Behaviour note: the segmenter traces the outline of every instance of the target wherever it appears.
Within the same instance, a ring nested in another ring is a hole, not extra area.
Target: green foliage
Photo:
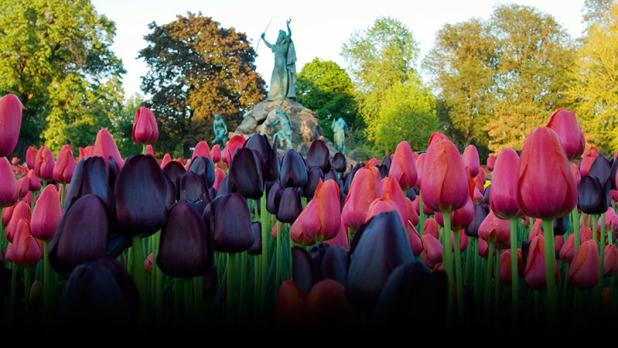
[[[618,43],[618,5],[614,5],[602,22],[592,24],[584,41],[584,45],[578,52],[573,75],[574,80],[568,91],[568,95],[573,102],[579,119],[586,136],[587,142],[595,144],[599,149],[606,153],[612,153],[618,150],[618,85],[615,81],[618,81]]]
[[[443,27],[438,35],[438,42],[424,63],[433,75],[434,85],[439,92],[439,97],[444,104],[442,111],[447,111],[451,133],[458,136],[462,144],[473,143],[482,148],[486,147],[495,152],[505,146],[520,148],[526,135],[535,128],[546,123],[547,118],[556,108],[567,105],[565,91],[571,80],[566,72],[574,62],[575,50],[569,37],[552,16],[540,12],[534,8],[516,5],[503,5],[496,7],[489,21],[470,20],[463,23]]]
[[[387,90],[377,118],[375,130],[375,145],[386,153],[392,152],[400,141],[407,140],[415,150],[426,148],[427,141],[432,132],[439,128],[434,97],[427,88],[423,87],[418,79],[412,78],[403,83],[396,83]]]
[[[60,0],[0,0],[0,59],[0,94],[15,93],[24,104],[24,118],[17,153],[23,153],[28,144],[40,144],[41,140],[56,151],[63,143],[70,143],[76,146],[83,146],[93,142],[99,127],[109,126],[109,119],[120,107],[122,100],[121,76],[124,72],[121,62],[110,49],[115,33],[115,24],[104,16],[97,14],[89,0],[66,1]]]
[[[358,116],[357,104],[354,98],[354,86],[349,76],[337,63],[330,61],[323,61],[315,57],[311,62],[307,63],[302,69],[298,75],[296,83],[298,101],[305,106],[315,111],[318,116],[319,123],[326,137],[332,139],[332,133],[331,124],[333,120],[339,117],[343,117],[350,128],[363,128],[363,121]]]
[[[437,120],[434,101],[430,99],[430,94],[422,85],[414,67],[419,51],[416,41],[408,28],[396,19],[382,17],[377,19],[369,29],[355,33],[343,46],[342,53],[348,62],[357,88],[357,99],[359,103],[359,111],[366,125],[366,137],[383,152],[391,151],[402,137],[407,138],[418,145],[426,143],[425,132],[436,130]],[[412,126],[423,127],[417,134],[405,128]],[[399,140],[391,137],[399,136]]]
[[[200,140],[212,141],[212,119],[215,113],[221,114],[226,121],[229,129],[235,129],[245,112],[256,103],[262,100],[265,94],[264,82],[255,71],[255,53],[244,33],[238,32],[233,28],[224,28],[217,22],[200,14],[187,13],[187,16],[178,16],[176,20],[160,26],[153,22],[149,25],[150,33],[145,36],[148,46],[140,51],[139,56],[148,64],[149,70],[142,80],[142,90],[151,96],[147,104],[151,107],[157,117],[160,131],[159,146],[165,151],[170,151],[178,155],[188,155],[189,147],[194,145]]]

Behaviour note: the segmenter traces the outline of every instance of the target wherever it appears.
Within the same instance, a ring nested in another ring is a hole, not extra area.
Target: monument
[[[214,144],[219,144],[223,148],[227,142],[228,138],[228,131],[227,126],[223,118],[219,114],[215,114],[213,124],[213,132],[215,136],[212,142]]]
[[[345,153],[345,132],[348,127],[346,122],[341,116],[332,122],[331,127],[333,134],[335,144],[335,148],[341,153]]]
[[[322,130],[319,125],[316,113],[296,101],[296,92],[295,88],[296,76],[296,53],[290,27],[291,20],[287,19],[286,23],[287,31],[280,30],[276,41],[272,43],[266,40],[266,33],[262,33],[261,38],[274,55],[274,64],[267,99],[255,105],[253,109],[245,113],[242,121],[235,132],[249,136],[256,133],[267,135],[271,143],[277,136],[280,150],[293,148],[303,154],[307,152],[312,142],[317,139],[323,139],[331,149],[332,153],[336,152],[331,142],[322,137]]]

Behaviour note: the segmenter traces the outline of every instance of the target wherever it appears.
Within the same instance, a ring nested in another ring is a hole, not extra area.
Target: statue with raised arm
[[[291,18],[286,21],[287,28],[287,32],[280,30],[276,41],[273,45],[265,39],[265,33],[262,33],[261,38],[267,46],[271,49],[275,56],[275,62],[272,74],[269,93],[268,94],[268,100],[282,100],[286,98],[296,98],[295,90],[296,72],[296,54],[293,42],[291,38],[291,33],[290,26]]]
[[[212,142],[214,144],[220,144],[221,147],[224,147],[227,142],[228,138],[228,130],[225,122],[223,118],[219,114],[215,114],[213,124],[213,130],[215,138]]]
[[[334,141],[336,150],[342,153],[345,153],[345,131],[348,127],[346,122],[341,116],[335,120],[334,119],[331,125],[331,128],[333,132]]]
[[[273,139],[278,139],[279,146],[284,150],[288,150],[293,148],[292,139],[292,129],[290,121],[288,115],[279,108],[278,107],[275,111],[276,117],[267,120],[264,124],[268,127],[277,127],[280,129],[273,134]]]

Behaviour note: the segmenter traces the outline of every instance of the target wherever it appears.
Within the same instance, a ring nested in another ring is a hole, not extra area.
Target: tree
[[[594,24],[601,24],[609,22],[607,16],[611,13],[611,9],[615,3],[614,0],[585,0],[584,4],[583,13],[583,21],[588,29]]]
[[[221,114],[228,123],[228,128],[233,129],[237,126],[244,112],[265,97],[264,80],[256,73],[254,62],[256,54],[247,39],[246,34],[238,32],[233,28],[224,28],[211,18],[198,14],[188,13],[187,16],[178,16],[176,20],[164,25],[158,25],[154,22],[149,25],[150,33],[145,36],[148,46],[140,51],[139,57],[144,59],[149,67],[149,71],[142,79],[142,90],[151,96],[148,103],[155,113],[159,122],[161,136],[159,142],[163,149],[186,155],[190,147],[202,139],[210,140],[212,136],[212,119],[215,113]]]
[[[354,128],[363,127],[363,122],[358,116],[357,104],[354,98],[355,91],[350,76],[338,64],[332,61],[323,61],[318,58],[314,58],[313,60],[305,65],[300,72],[296,81],[298,101],[305,106],[313,110],[317,113],[320,125],[326,137],[332,138],[331,122],[338,117],[343,117],[349,126]]]
[[[24,104],[24,117],[17,153],[22,153],[29,144],[39,144],[42,140],[55,151],[64,143],[82,146],[93,142],[98,128],[109,125],[109,117],[120,108],[122,100],[121,76],[124,72],[121,62],[110,49],[115,33],[115,24],[105,16],[97,14],[89,0],[64,1],[60,0],[0,0],[0,6],[3,10],[0,15],[0,94],[15,93]]]
[[[595,23],[589,29],[582,48],[578,52],[573,75],[574,81],[568,91],[568,95],[575,105],[575,109],[586,135],[587,142],[593,143],[605,153],[610,153],[618,150],[618,82],[618,60],[615,59],[618,55],[618,5],[614,5],[602,23]]]
[[[424,149],[427,145],[427,140],[433,131],[438,129],[439,125],[436,113],[436,105],[434,97],[428,89],[422,86],[420,80],[411,77],[404,83],[398,82],[389,88],[385,94],[383,104],[375,121],[375,139],[376,147],[387,153],[392,152],[401,140],[407,140],[414,149]]]
[[[486,147],[489,142],[489,138],[484,128],[493,115],[492,106],[495,102],[494,78],[497,60],[497,55],[495,41],[491,36],[487,25],[477,19],[473,19],[466,22],[452,25],[447,23],[438,33],[435,46],[425,59],[424,66],[433,77],[433,85],[437,90],[445,116],[444,121],[449,136],[464,147],[471,143],[481,147]]]
[[[354,33],[350,39],[343,45],[342,54],[349,64],[356,86],[359,105],[359,111],[367,127],[366,131],[368,139],[385,150],[385,144],[391,141],[383,138],[393,131],[378,131],[378,127],[384,127],[384,120],[392,119],[393,115],[401,115],[401,111],[398,107],[406,104],[410,106],[417,105],[412,101],[396,100],[389,95],[398,95],[402,97],[418,97],[423,92],[403,92],[403,90],[421,88],[420,79],[415,68],[415,64],[419,50],[413,35],[408,28],[396,19],[386,17],[379,17],[369,29]],[[424,110],[409,110],[408,116],[413,117],[424,114]],[[414,120],[408,120],[413,125]]]

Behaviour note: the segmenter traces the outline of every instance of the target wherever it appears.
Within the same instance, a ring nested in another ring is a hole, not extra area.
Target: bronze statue
[[[227,142],[228,138],[228,130],[225,122],[223,118],[219,114],[215,114],[213,124],[213,130],[215,137],[212,143],[215,144],[220,144],[221,147],[224,147]]]
[[[292,129],[290,121],[288,115],[279,108],[278,107],[275,111],[276,117],[266,121],[265,124],[268,127],[277,127],[280,129],[273,134],[273,140],[278,139],[279,146],[284,150],[288,150],[293,148],[292,139],[291,141],[292,133]]]
[[[282,100],[286,98],[296,98],[295,90],[296,72],[296,54],[293,42],[291,38],[291,33],[290,26],[291,18],[286,21],[287,33],[281,29],[275,44],[269,43],[265,38],[265,33],[262,33],[261,38],[267,46],[271,49],[275,56],[275,62],[271,78],[270,89],[268,95],[268,100]]]
[[[332,121],[331,128],[333,132],[334,141],[336,150],[342,153],[345,153],[345,131],[348,127],[346,121],[341,117],[337,119]]]

